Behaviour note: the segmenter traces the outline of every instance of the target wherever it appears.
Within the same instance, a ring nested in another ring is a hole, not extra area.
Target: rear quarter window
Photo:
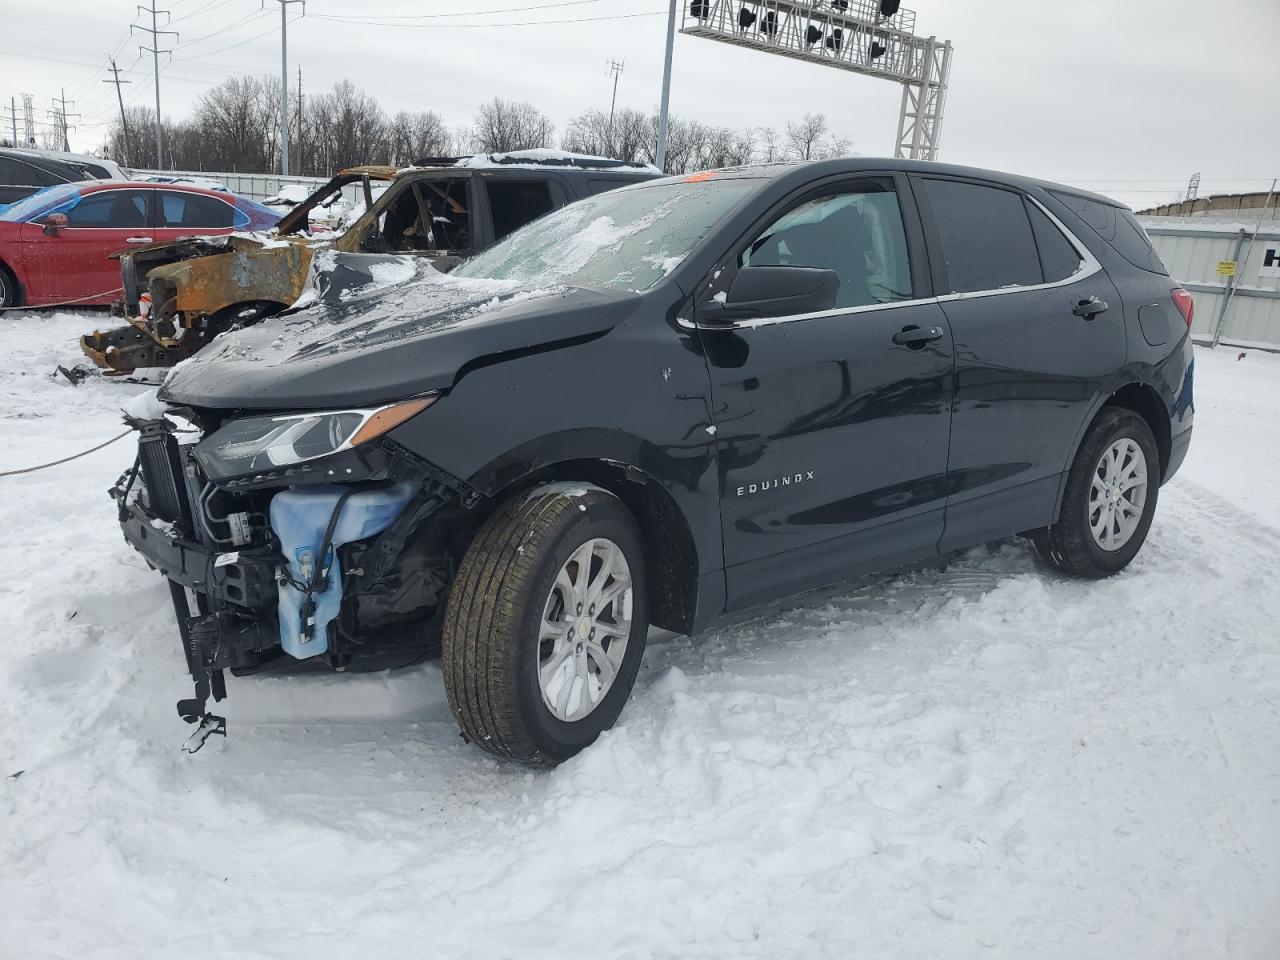
[[[1146,233],[1129,210],[1065,192],[1050,191],[1053,197],[1066,206],[1079,217],[1126,260],[1141,269],[1167,276],[1167,270],[1154,250]]]

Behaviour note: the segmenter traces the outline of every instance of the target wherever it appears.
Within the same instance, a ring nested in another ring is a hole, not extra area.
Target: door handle
[[[1091,320],[1095,316],[1108,310],[1109,306],[1107,302],[1095,296],[1091,296],[1086,299],[1079,301],[1073,310],[1073,314],[1086,320]]]
[[[928,343],[940,339],[945,335],[942,328],[936,326],[923,328],[912,325],[904,327],[899,333],[893,335],[892,340],[894,344],[907,346],[913,349],[923,348]]]
[[[137,236],[135,237],[129,237],[125,239],[125,242],[129,244],[147,244],[153,242],[153,238],[146,236]]]

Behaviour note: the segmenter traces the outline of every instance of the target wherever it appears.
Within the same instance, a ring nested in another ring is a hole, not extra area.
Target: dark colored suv
[[[426,268],[404,286],[346,293],[222,339],[170,375],[161,393],[169,415],[140,421],[140,457],[114,491],[126,539],[169,578],[195,694],[178,712],[212,730],[205,700],[224,695],[223,669],[246,674],[305,658],[338,668],[411,661],[441,642],[447,696],[466,738],[499,755],[550,765],[577,753],[617,719],[637,673],[649,624],[689,634],[747,608],[842,579],[1014,535],[1028,536],[1047,565],[1093,579],[1124,569],[1147,537],[1161,484],[1177,470],[1189,447],[1192,413],[1191,299],[1171,280],[1129,211],[1102,197],[1025,178],[923,162],[853,159],[708,172],[633,186],[575,203],[526,226],[447,276]],[[178,442],[173,416],[201,430],[196,442]]]

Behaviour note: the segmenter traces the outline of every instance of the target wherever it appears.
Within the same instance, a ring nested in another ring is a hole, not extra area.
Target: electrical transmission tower
[[[1197,199],[1201,176],[1199,172],[1195,172],[1190,179],[1187,188],[1185,200],[1190,201]]]
[[[70,101],[65,98],[65,88],[61,88],[61,98],[51,98],[54,108],[47,112],[55,127],[61,134],[62,148],[63,152],[70,152],[68,133],[68,117],[72,116],[79,119],[80,114],[68,114],[68,105],[74,108],[74,101]],[[75,129],[73,125],[70,129]]]
[[[114,84],[116,89],[120,112],[123,136],[123,142],[122,155],[119,159],[125,166],[129,165],[130,138],[125,110],[122,96],[121,85],[133,82],[120,79],[118,66],[113,56],[110,61],[113,78],[104,80],[101,82]]]
[[[156,163],[157,169],[163,169],[163,148],[160,101],[159,65],[158,58],[161,53],[171,56],[172,51],[159,49],[159,39],[161,35],[173,35],[176,44],[179,35],[176,31],[158,29],[157,16],[164,13],[168,24],[169,11],[156,9],[156,0],[150,0],[150,7],[138,5],[137,14],[150,13],[151,27],[134,24],[130,24],[130,33],[136,30],[150,35],[151,46],[139,46],[140,51],[152,53],[153,59],[155,94],[155,119]]]
[[[615,152],[613,138],[613,129],[616,105],[617,86],[619,78],[624,69],[625,61],[618,61],[610,59],[608,63],[607,72],[612,75],[613,83],[611,106],[607,131],[608,148],[611,154]]]
[[[35,128],[33,98],[32,94],[24,93],[21,94],[23,101],[24,135],[24,146],[31,147],[35,145]]]

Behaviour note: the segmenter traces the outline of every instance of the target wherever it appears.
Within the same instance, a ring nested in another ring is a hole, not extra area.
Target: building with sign
[[[1182,216],[1154,215],[1152,210],[1137,214],[1156,250],[1174,278],[1194,296],[1195,310],[1192,334],[1195,341],[1280,350],[1280,218],[1277,214],[1278,196],[1259,194],[1257,204],[1212,203],[1218,198],[1203,198],[1197,211]]]

